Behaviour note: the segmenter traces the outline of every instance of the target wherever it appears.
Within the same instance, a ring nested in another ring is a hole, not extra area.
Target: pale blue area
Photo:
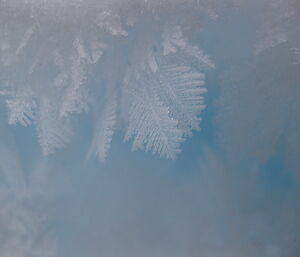
[[[207,194],[208,201],[196,199],[207,192],[201,192],[201,179],[198,175],[204,171],[198,168],[203,151],[203,147],[207,147],[217,152],[222,152],[215,141],[215,128],[213,124],[213,96],[209,93],[206,99],[208,107],[204,112],[201,132],[197,132],[182,145],[182,151],[174,162],[142,151],[131,152],[131,142],[123,143],[123,132],[117,131],[113,138],[111,150],[106,161],[102,163],[95,157],[87,161],[86,156],[92,136],[92,123],[86,115],[78,118],[75,135],[67,147],[48,157],[43,157],[36,139],[35,131],[30,127],[12,126],[10,129],[23,166],[28,172],[31,168],[32,163],[39,159],[45,159],[48,164],[50,171],[49,183],[54,186],[52,199],[49,203],[50,228],[56,236],[58,243],[58,256],[79,256],[94,257],[96,251],[105,254],[113,252],[115,257],[121,256],[121,251],[131,251],[146,242],[150,252],[158,247],[162,252],[177,254],[181,248],[176,241],[170,239],[172,229],[182,223],[185,228],[190,225],[187,221],[192,220],[203,212],[202,207],[212,208]],[[285,195],[293,186],[291,175],[287,173],[284,163],[283,155],[280,150],[264,164],[250,164],[260,166],[262,190],[256,197],[256,205],[271,206],[279,204],[286,199]],[[231,186],[239,188],[238,184],[243,180],[243,173],[239,171],[225,171],[235,175]],[[192,200],[188,188],[195,183],[199,185],[199,191]],[[222,211],[211,213],[217,220],[221,219]],[[244,167],[246,172],[249,162],[239,166]],[[125,241],[128,229],[130,240]],[[224,239],[214,239],[221,244]],[[188,230],[195,233],[193,226]],[[182,232],[188,239],[189,233]],[[117,246],[109,244],[115,241]]]

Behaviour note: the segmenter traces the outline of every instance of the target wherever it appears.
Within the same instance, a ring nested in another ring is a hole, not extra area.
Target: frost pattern
[[[214,67],[212,60],[197,47],[191,45],[182,28],[187,26],[186,21],[178,16],[162,22],[157,18],[166,11],[165,7],[170,5],[170,1],[150,1],[142,5],[135,1],[119,3],[88,1],[88,4],[78,1],[11,1],[1,1],[0,20],[1,98],[7,107],[9,124],[34,125],[42,151],[46,155],[66,146],[74,133],[72,124],[77,121],[76,114],[91,112],[94,118],[95,128],[89,154],[95,153],[100,160],[106,160],[114,131],[117,127],[125,130],[125,140],[133,139],[133,149],[143,149],[173,159],[180,150],[180,144],[195,130],[199,130],[200,114],[205,107],[203,95],[207,91],[203,86],[205,82],[205,72]],[[197,1],[196,8],[194,1],[173,1],[172,6],[185,4],[185,8],[190,10],[191,16],[197,17],[200,11],[209,20],[216,11],[214,2],[202,4]]]
[[[103,108],[100,113],[100,119],[98,119],[98,123],[96,127],[96,131],[92,142],[89,154],[90,156],[93,151],[98,156],[101,161],[104,161],[107,157],[108,151],[109,151],[113,135],[116,124],[117,118],[117,112],[116,114],[117,105],[115,97],[112,97],[107,99],[107,103],[106,104]]]
[[[127,74],[126,87],[131,88],[132,96],[132,102],[129,113],[129,124],[126,134],[125,139],[134,138],[133,145],[133,149],[144,149],[147,151],[151,150],[155,153],[173,159],[180,150],[179,147],[186,137],[191,135],[193,130],[199,130],[200,115],[202,110],[205,108],[203,94],[207,91],[203,87],[205,77],[202,71],[206,69],[214,67],[212,61],[197,48],[188,44],[179,27],[171,28],[167,27],[164,32],[164,40],[162,43],[162,53],[149,52],[143,64],[137,69],[132,70]]]

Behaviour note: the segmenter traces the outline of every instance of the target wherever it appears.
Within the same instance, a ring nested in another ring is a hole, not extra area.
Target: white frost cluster
[[[201,29],[210,22],[214,22],[233,7],[255,10],[258,14],[253,25],[256,31],[257,41],[253,43],[254,53],[257,57],[266,50],[284,44],[288,44],[295,64],[298,64],[299,33],[291,24],[297,23],[297,0],[265,0],[261,1],[231,0],[224,1],[214,0],[85,0],[0,0],[0,90],[1,100],[7,106],[9,123],[27,126],[34,123],[43,153],[47,155],[66,145],[74,133],[71,128],[77,113],[90,113],[94,120],[94,133],[90,148],[89,155],[94,153],[102,160],[106,159],[115,128],[125,130],[125,140],[133,140],[133,149],[143,149],[173,159],[180,150],[180,144],[195,131],[199,129],[200,115],[205,106],[203,96],[206,91],[204,87],[206,71],[215,67],[211,58],[201,50],[197,41]]]
[[[95,119],[94,137],[91,143],[90,154],[95,153],[101,160],[105,159],[111,143],[114,130],[118,127],[125,130],[125,140],[133,138],[133,149],[141,148],[173,159],[180,150],[180,145],[193,131],[199,129],[200,115],[205,106],[203,96],[206,90],[203,86],[205,81],[204,71],[214,67],[210,58],[197,47],[192,45],[184,34],[183,28],[190,24],[184,18],[186,13],[165,19],[159,18],[169,14],[167,7],[179,5],[192,15],[198,15],[202,5],[196,1],[174,1],[170,6],[170,1],[130,1],[12,1],[1,1],[0,13],[0,64],[1,94],[8,111],[8,120],[10,124],[35,125],[39,142],[45,155],[65,146],[73,135],[72,126],[76,114],[90,112]],[[206,15],[209,19],[213,6],[213,2]]]

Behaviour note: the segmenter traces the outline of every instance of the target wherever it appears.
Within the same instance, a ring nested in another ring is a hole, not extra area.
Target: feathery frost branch
[[[214,68],[212,61],[199,47],[190,44],[181,27],[190,25],[179,15],[166,20],[160,19],[167,11],[166,7],[182,6],[196,17],[201,13],[209,19],[214,11],[214,1],[202,8],[200,2],[191,0],[187,1],[149,1],[142,4],[137,1],[126,1],[122,3],[118,1],[72,1],[1,1],[0,20],[0,64],[1,94],[8,110],[8,120],[10,124],[35,125],[39,142],[45,156],[67,145],[73,133],[71,128],[77,114],[91,111],[96,119],[94,137],[91,144],[89,155],[94,151],[100,160],[105,160],[111,143],[114,130],[117,126],[126,130],[125,140],[133,139],[133,149],[143,149],[173,159],[180,150],[180,144],[195,130],[199,130],[199,126],[201,111],[205,108],[203,94],[207,91],[204,87],[205,77],[204,73],[209,69]]]

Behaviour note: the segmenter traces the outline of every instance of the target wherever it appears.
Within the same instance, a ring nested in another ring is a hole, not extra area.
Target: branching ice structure
[[[133,139],[133,149],[141,148],[173,159],[179,151],[180,143],[195,130],[199,129],[200,115],[205,106],[203,101],[205,71],[214,67],[212,60],[198,48],[189,43],[183,28],[187,25],[182,16],[170,16],[166,8],[181,5],[185,12],[189,12],[193,15],[198,15],[192,8],[195,3],[179,1],[146,1],[142,4],[138,1],[84,1],[1,1],[0,19],[1,79],[1,94],[8,110],[8,120],[10,124],[35,125],[39,142],[45,155],[51,153],[67,144],[72,134],[73,115],[85,112],[91,112],[95,118],[95,134],[91,144],[90,153],[96,153],[101,160],[105,159],[110,146],[114,130],[117,126],[126,130],[125,139]],[[211,15],[211,9],[207,8],[207,16]],[[164,14],[171,17],[162,19]]]

